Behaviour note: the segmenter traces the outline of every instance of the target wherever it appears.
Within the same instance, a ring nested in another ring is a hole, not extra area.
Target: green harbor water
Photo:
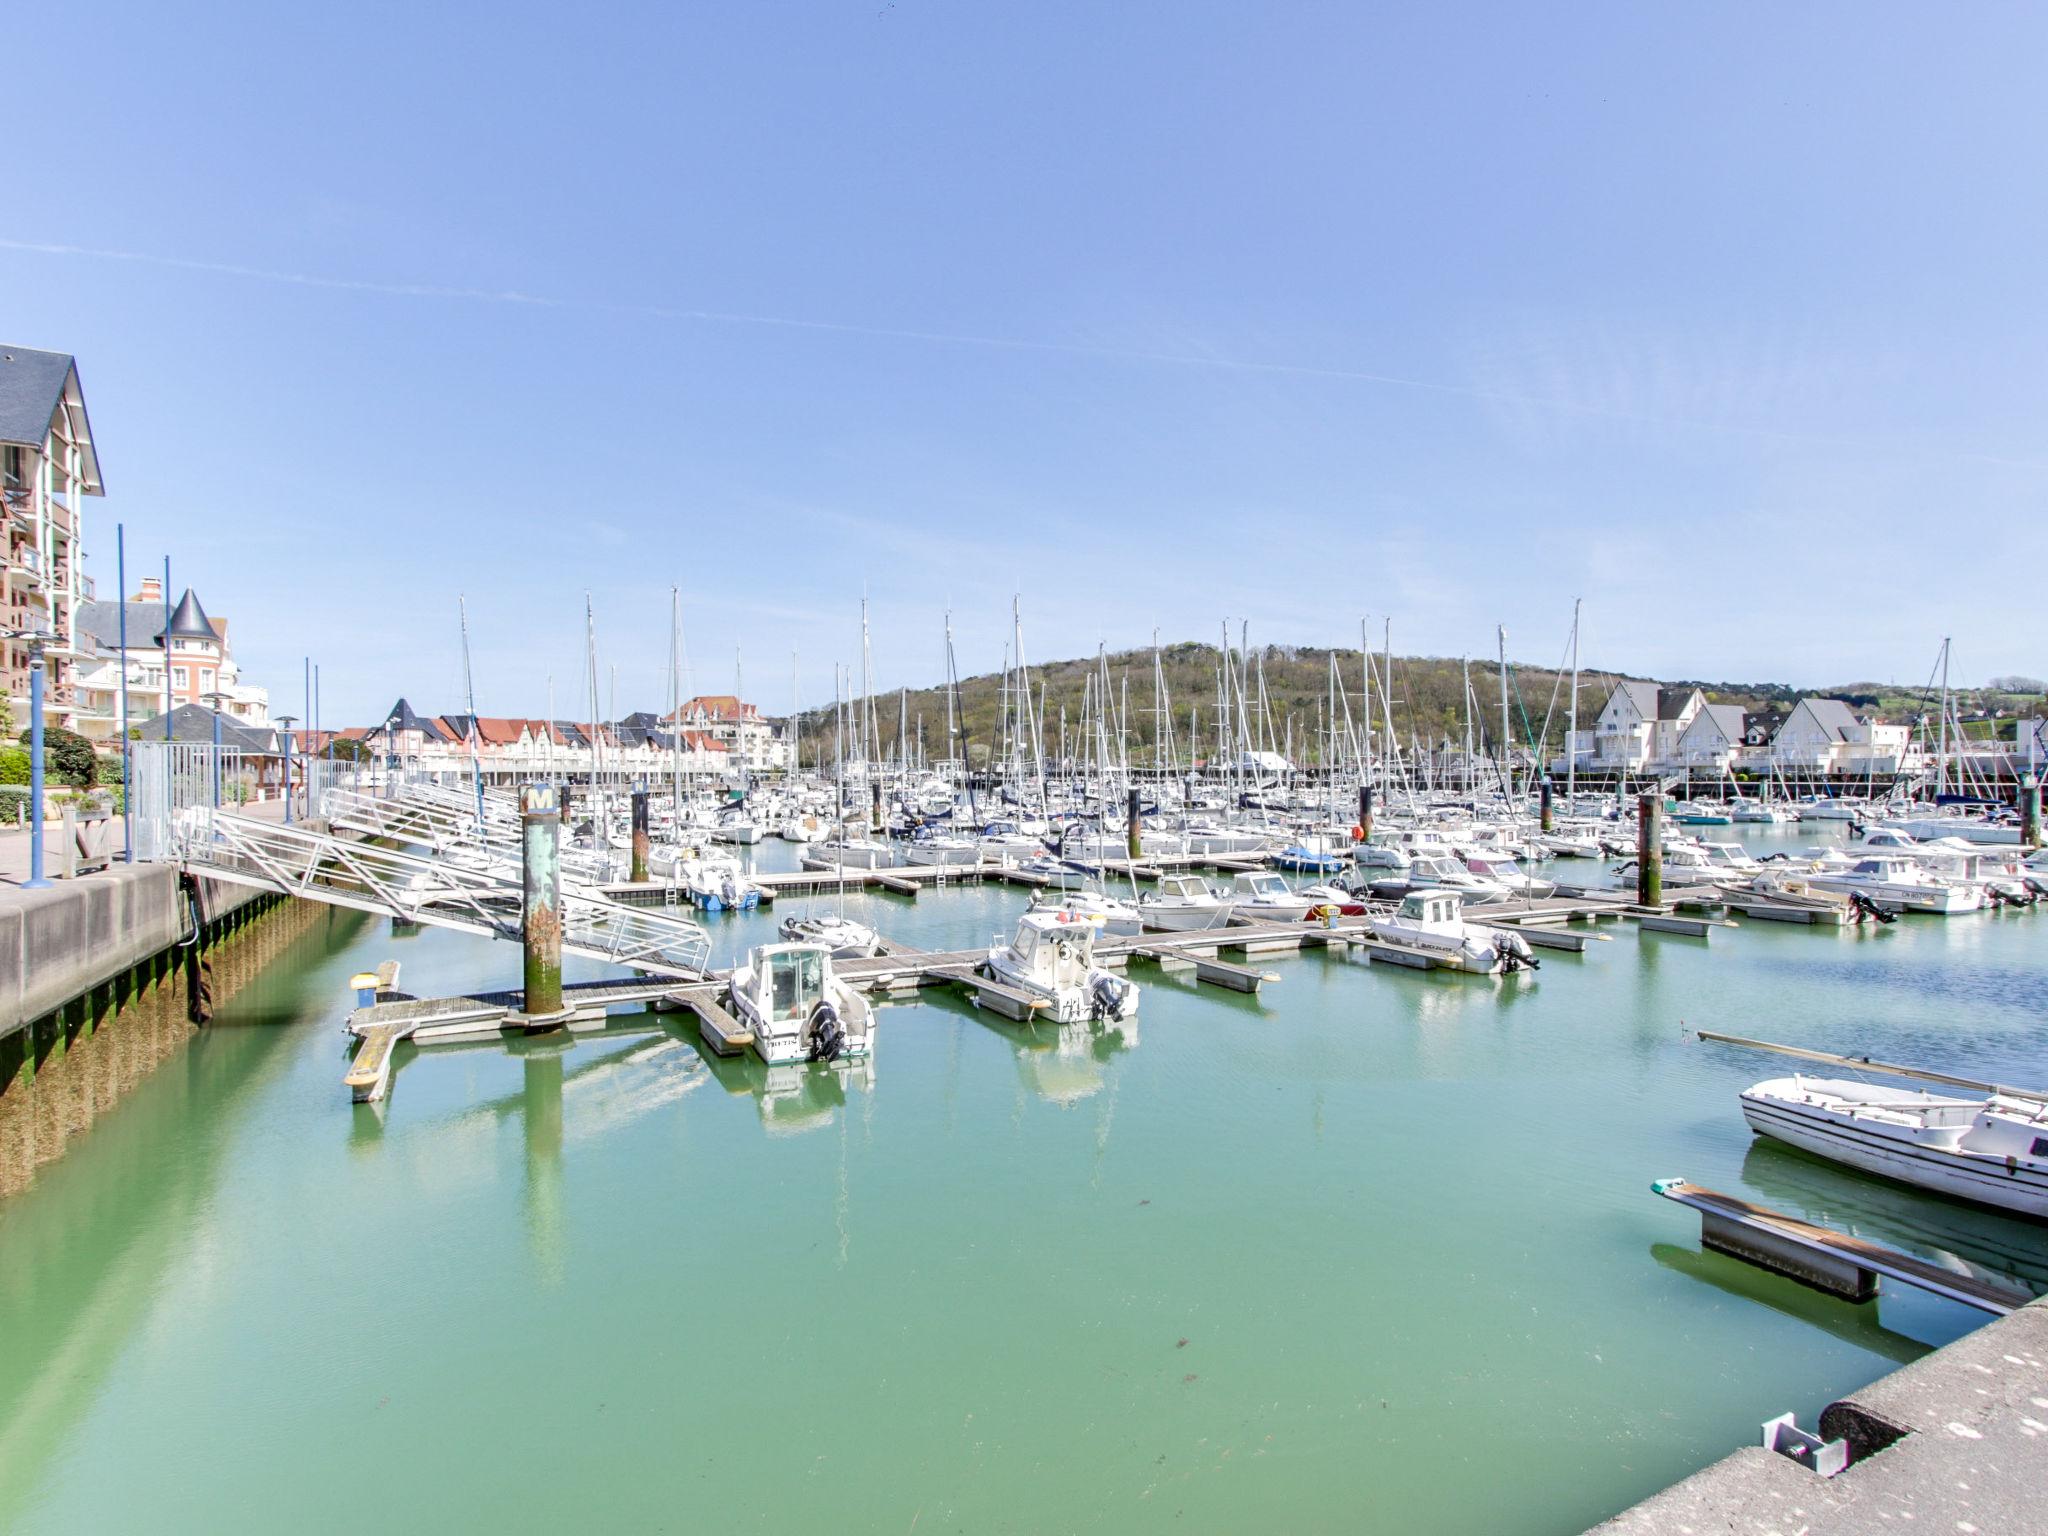
[[[1680,1174],[1889,1244],[2048,1288],[2042,1229],[1855,1176],[1750,1139],[1734,1095],[1778,1064],[1683,1037],[1699,1025],[2026,1083],[2048,1076],[2043,916],[1990,914],[1842,933],[1753,922],[1706,942],[1632,931],[1503,981],[1384,969],[1315,952],[1270,961],[1283,980],[1252,1000],[1143,967],[1136,1039],[1016,1027],[940,996],[884,1010],[870,1067],[783,1069],[707,1058],[685,1016],[618,1018],[604,1035],[404,1053],[388,1105],[349,1104],[341,1024],[350,972],[392,956],[421,996],[517,981],[513,948],[368,921],[313,931],[0,1212],[0,1529],[10,1533],[297,1531],[1576,1531],[1745,1443],[1777,1412],[1802,1416],[1975,1325],[1975,1313],[1903,1291],[1858,1309],[1699,1251],[1697,1216],[1650,1194],[1653,1177]],[[853,902],[895,937],[930,948],[984,943],[1024,905],[1018,891],[970,888]],[[764,915],[711,920],[721,961],[773,928]]]

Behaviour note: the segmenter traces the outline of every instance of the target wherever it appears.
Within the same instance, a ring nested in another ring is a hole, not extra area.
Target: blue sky
[[[1034,658],[1213,633],[1225,615],[1274,642],[1344,642],[1391,614],[1397,650],[1487,654],[1503,621],[1515,656],[1553,662],[1582,595],[1587,663],[1701,677],[1923,680],[1946,632],[1962,679],[2044,667],[2037,601],[2048,477],[2048,183],[2040,174],[2048,11],[2024,5],[950,4],[872,1],[710,7],[29,7],[12,19],[9,134],[20,178],[0,240],[0,340],[78,354],[111,495],[93,507],[92,567],[111,592],[114,520],[127,523],[132,574],[162,559],[230,621],[247,673],[296,706],[300,657],[321,659],[328,722],[373,717],[401,690],[423,709],[460,707],[456,594],[468,594],[479,706],[492,713],[579,712],[585,591],[625,709],[662,697],[670,586],[681,586],[696,687],[726,690],[742,646],[749,694],[784,703],[796,651],[805,701],[829,697],[832,663],[858,661],[858,596],[870,595],[880,682],[934,679],[950,603],[964,672],[997,667],[1016,590]]]

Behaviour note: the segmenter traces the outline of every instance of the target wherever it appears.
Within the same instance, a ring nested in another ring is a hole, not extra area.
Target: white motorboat
[[[778,824],[777,835],[783,840],[800,844],[821,843],[829,834],[826,823],[816,815],[804,813],[787,816]]]
[[[1462,915],[1463,898],[1455,891],[1433,890],[1408,893],[1393,912],[1367,919],[1375,936],[1394,944],[1437,953],[1464,970],[1487,973],[1512,971],[1539,966],[1526,940],[1516,933],[1485,928],[1465,921]]]
[[[1270,922],[1297,922],[1305,919],[1320,904],[1315,898],[1291,889],[1283,876],[1269,872],[1243,872],[1235,875],[1232,890],[1235,916],[1246,920]]]
[[[835,959],[855,959],[872,957],[881,951],[876,929],[840,914],[792,915],[781,922],[779,930],[786,941],[820,945],[829,950]]]
[[[1995,1091],[1983,1098],[1966,1098],[1852,1080],[1795,1076],[1760,1082],[1741,1094],[1742,1112],[1753,1131],[1849,1167],[2048,1221],[2048,1104]]]
[[[1034,894],[1029,910],[1071,913],[1075,918],[1089,923],[1102,933],[1117,936],[1137,936],[1143,932],[1142,914],[1137,906],[1107,895],[1098,888],[1084,884],[1075,889],[1042,888]]]
[[[835,975],[831,952],[818,943],[787,943],[756,947],[731,974],[730,994],[735,1014],[752,1032],[755,1051],[771,1065],[864,1056],[871,1050],[873,1013],[868,1001]]]
[[[1761,872],[1763,866],[1738,842],[1719,840],[1703,840],[1699,846],[1715,879],[1723,881],[1752,877]]]
[[[1975,883],[1950,881],[1929,872],[1912,859],[1893,854],[1879,854],[1855,860],[1846,868],[1823,866],[1807,876],[1809,884],[1824,889],[1863,894],[1881,906],[1946,915],[1980,910],[1985,904],[1985,888]]]
[[[1740,799],[1731,804],[1732,821],[1738,824],[1760,824],[1771,825],[1792,823],[1798,819],[1795,813],[1787,808],[1763,801]]]
[[[886,843],[871,839],[849,837],[820,843],[814,857],[825,867],[878,869],[893,867],[896,862],[895,851]]]
[[[752,845],[760,842],[762,833],[761,824],[750,816],[740,813],[733,813],[722,817],[712,829],[712,838],[719,842],[737,845]]]
[[[984,967],[990,977],[1044,1000],[1053,1022],[1067,1024],[1093,1020],[1120,1021],[1136,1013],[1139,989],[1129,980],[1095,964],[1093,954],[1096,929],[1092,923],[1064,911],[1032,910],[1020,916],[1015,933],[1006,941],[999,936],[991,944]]]
[[[1560,830],[1549,833],[1538,833],[1536,841],[1551,857],[1586,858],[1599,858],[1603,851],[1600,838],[1593,833]]]
[[[685,861],[679,867],[678,876],[693,904],[708,912],[752,909],[759,904],[760,888],[747,879],[738,861],[728,856],[705,855]]]
[[[1493,900],[1505,896],[1508,890],[1500,883],[1474,872],[1455,856],[1412,855],[1406,880],[1411,887],[1452,890],[1473,901]]]
[[[1179,831],[1188,853],[1203,856],[1245,856],[1263,853],[1273,845],[1270,834],[1255,828],[1230,827],[1214,821],[1190,821]]]
[[[1512,857],[1474,855],[1465,861],[1471,873],[1500,887],[1510,896],[1521,898],[1543,898],[1553,895],[1557,888],[1556,882],[1526,873]]]
[[[949,867],[975,866],[981,862],[982,852],[979,840],[967,837],[944,834],[917,838],[907,844],[904,849],[905,863],[916,866]]]
[[[1186,874],[1169,875],[1161,879],[1156,889],[1141,894],[1137,903],[1145,928],[1167,931],[1197,931],[1227,926],[1231,919],[1234,903],[1230,897],[1215,890],[1200,876]]]

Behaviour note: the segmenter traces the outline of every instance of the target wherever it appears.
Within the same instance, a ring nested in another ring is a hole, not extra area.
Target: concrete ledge
[[[188,907],[172,865],[123,865],[33,891],[0,887],[0,1038],[7,1037],[186,939],[190,923]],[[262,896],[259,890],[202,880],[200,902],[209,923]]]
[[[1849,1440],[1852,1458],[1845,1472],[1825,1480],[1789,1459],[1755,1446],[1737,1452],[1594,1529],[1603,1536],[1672,1536],[1710,1532],[1752,1536],[1798,1531],[1810,1536],[1863,1536],[1879,1530],[2022,1532],[2048,1529],[2042,1503],[2048,1480],[2048,1392],[2048,1297],[1981,1328],[1826,1408],[1818,1423],[1822,1438]],[[1783,1405],[1758,1404],[1758,1424]]]

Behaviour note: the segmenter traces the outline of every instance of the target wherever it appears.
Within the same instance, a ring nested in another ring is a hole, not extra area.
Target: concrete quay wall
[[[2048,1297],[1974,1331],[1827,1407],[1816,1426],[1823,1438],[1848,1440],[1852,1458],[1846,1470],[1827,1480],[1761,1445],[1741,1450],[1594,1528],[1593,1536],[1791,1536],[1864,1536],[1877,1531],[1979,1532],[1999,1536],[2048,1532]]]

